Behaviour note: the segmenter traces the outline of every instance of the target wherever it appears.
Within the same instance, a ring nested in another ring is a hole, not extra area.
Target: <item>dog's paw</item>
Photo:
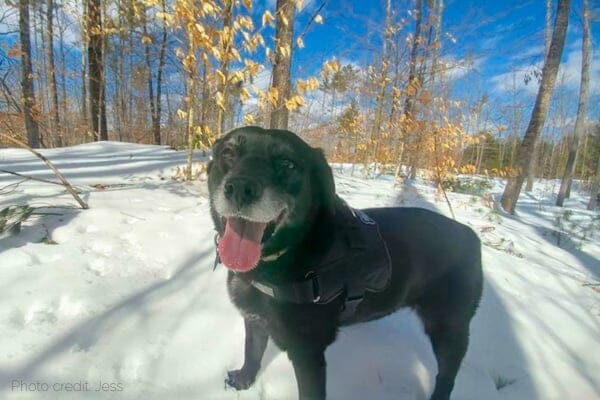
[[[257,374],[252,374],[242,369],[227,372],[227,377],[225,380],[225,384],[238,390],[245,390],[249,388],[254,382]]]

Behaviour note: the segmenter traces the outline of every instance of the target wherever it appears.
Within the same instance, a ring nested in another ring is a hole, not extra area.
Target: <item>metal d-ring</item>
[[[309,271],[305,276],[306,279],[312,279],[313,298],[312,303],[317,303],[321,298],[320,288],[318,280],[315,271]]]

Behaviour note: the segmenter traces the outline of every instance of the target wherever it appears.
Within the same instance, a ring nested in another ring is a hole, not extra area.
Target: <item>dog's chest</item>
[[[266,311],[264,308],[264,304],[253,288],[250,283],[243,280],[232,273],[228,280],[227,286],[229,295],[233,303],[242,314],[244,318],[253,319],[265,318]]]

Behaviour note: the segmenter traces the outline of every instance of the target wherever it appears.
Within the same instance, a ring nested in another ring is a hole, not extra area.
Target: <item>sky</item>
[[[446,0],[443,21],[444,38],[441,49],[442,60],[458,66],[448,72],[452,87],[451,95],[456,99],[472,101],[484,96],[488,96],[490,104],[498,104],[496,119],[501,123],[509,103],[519,102],[528,113],[532,107],[537,90],[536,79],[525,85],[525,77],[541,67],[543,60],[545,2],[541,0],[470,1],[462,0]],[[303,8],[297,13],[295,24],[296,37],[302,35],[305,47],[296,49],[293,61],[293,74],[297,79],[317,74],[324,61],[335,57],[343,64],[349,63],[362,69],[380,53],[384,18],[385,0],[304,0]],[[581,0],[572,0],[569,28],[554,98],[562,101],[561,111],[564,115],[557,117],[550,110],[549,127],[555,121],[572,121],[576,112],[581,64],[581,37],[582,33]],[[598,120],[600,116],[600,75],[600,52],[595,51],[592,57],[588,118]],[[588,0],[592,11],[592,47],[596,49],[600,38],[600,0]],[[18,39],[16,35],[1,35],[5,31],[15,30],[16,16],[14,10],[8,18],[0,19],[0,43]],[[274,14],[276,0],[254,0],[253,10],[255,21],[259,21],[263,12],[268,8]],[[408,17],[413,0],[392,0],[394,14],[400,17]],[[79,38],[78,23],[73,23],[73,28],[67,31],[67,40],[73,41]],[[258,77],[259,85],[268,86],[270,68],[266,66],[265,71]],[[74,63],[80,63],[79,44],[73,43],[71,56]],[[323,19],[323,24],[308,23],[318,10]],[[180,81],[180,73],[174,70],[167,82]],[[414,29],[412,18],[407,18],[406,34]],[[264,33],[267,40],[274,35],[273,29],[265,28]],[[0,16],[7,10],[6,5],[0,5]],[[76,65],[72,71],[80,71]]]
[[[470,1],[460,0],[446,0],[442,28],[446,37],[442,44],[441,54],[444,60],[463,65],[449,72],[454,87],[453,94],[458,98],[487,94],[494,101],[505,103],[511,99],[515,90],[521,103],[532,105],[537,91],[537,84],[535,80],[525,85],[525,75],[542,66],[544,46],[545,2],[541,0]],[[295,54],[295,69],[299,73],[304,70],[308,72],[327,57],[335,54],[340,60],[363,66],[381,47],[381,26],[384,20],[385,0],[368,1],[328,0],[321,12],[325,23],[313,27],[305,36],[306,47]],[[555,93],[555,97],[562,94],[566,99],[568,117],[573,117],[576,111],[581,69],[582,6],[580,0],[572,0],[568,31]],[[600,108],[595,105],[600,99],[600,51],[593,53],[591,68],[589,118],[600,119]],[[592,49],[596,49],[600,38],[600,0],[589,0],[592,18]],[[303,18],[308,19],[313,11],[322,4],[322,0],[310,0],[299,17],[298,30],[303,26]],[[395,8],[394,12],[401,16],[407,14],[411,1],[394,1],[393,5],[404,4],[406,8]],[[274,0],[267,0],[267,4],[274,4]],[[408,26],[413,30],[414,23]]]

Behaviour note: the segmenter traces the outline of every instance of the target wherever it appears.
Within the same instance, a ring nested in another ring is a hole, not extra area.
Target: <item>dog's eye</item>
[[[225,147],[221,152],[220,154],[222,158],[228,161],[233,160],[235,157],[235,151],[230,147]]]
[[[285,170],[292,170],[296,168],[296,164],[291,160],[286,158],[283,158],[277,161],[279,162],[277,163],[279,168]]]

